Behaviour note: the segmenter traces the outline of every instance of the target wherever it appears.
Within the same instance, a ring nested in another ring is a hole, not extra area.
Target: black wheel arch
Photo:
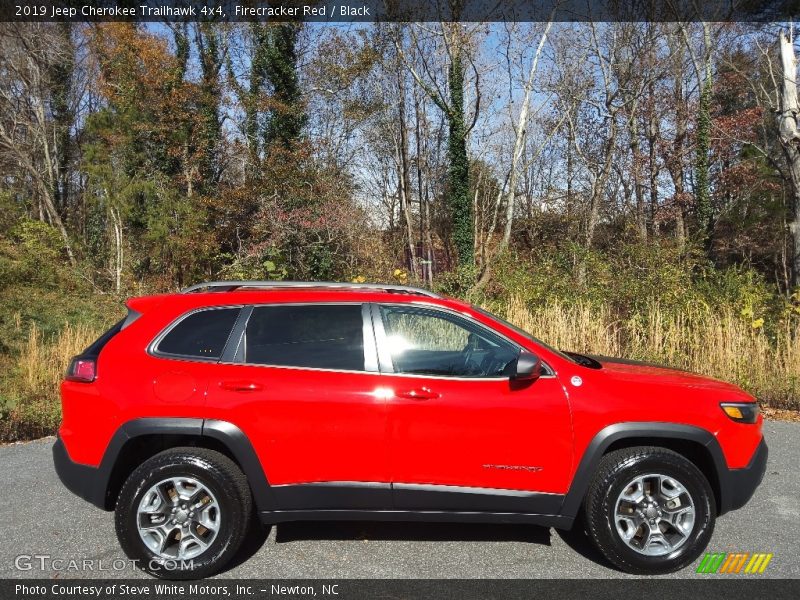
[[[574,519],[578,514],[592,479],[603,456],[612,451],[633,446],[658,446],[668,448],[677,452],[695,464],[706,477],[714,493],[717,512],[719,516],[730,509],[728,478],[725,476],[729,472],[723,452],[716,438],[711,432],[696,426],[681,424],[658,422],[628,422],[609,425],[596,434],[583,453],[561,508],[561,514]]]
[[[258,510],[268,510],[273,507],[271,489],[261,464],[249,439],[237,426],[227,421],[192,418],[141,418],[126,422],[118,428],[108,445],[100,465],[92,474],[93,483],[88,487],[86,499],[105,510],[112,510],[124,481],[139,464],[163,450],[178,446],[196,446],[218,451],[232,459],[242,470],[247,478]]]

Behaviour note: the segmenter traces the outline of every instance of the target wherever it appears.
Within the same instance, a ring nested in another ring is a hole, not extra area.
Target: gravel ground
[[[233,566],[220,577],[259,578],[598,578],[628,577],[608,566],[581,534],[530,526],[508,525],[312,522],[284,524],[253,533]],[[5,489],[0,509],[0,577],[147,577],[136,569],[113,570],[114,559],[125,559],[114,534],[113,517],[72,495],[59,483],[51,461],[52,438],[0,448],[0,468]],[[775,555],[763,577],[800,578],[800,468],[800,423],[767,421],[764,428],[771,454],[764,482],[746,508],[720,517],[708,550],[718,552],[771,552]],[[53,559],[77,560],[92,559],[104,572],[44,569],[33,559],[30,570],[15,569],[18,555],[46,555]],[[698,577],[691,566],[670,577]]]

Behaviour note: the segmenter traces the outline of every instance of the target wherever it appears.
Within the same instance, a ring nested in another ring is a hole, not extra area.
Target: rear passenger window
[[[365,370],[362,310],[360,305],[309,305],[297,306],[278,305],[255,307],[246,328],[245,362],[252,364],[361,371]]]
[[[219,359],[221,355],[239,312],[240,308],[227,308],[223,309],[211,309],[195,312],[182,320],[161,340],[156,349],[157,353],[213,359]]]

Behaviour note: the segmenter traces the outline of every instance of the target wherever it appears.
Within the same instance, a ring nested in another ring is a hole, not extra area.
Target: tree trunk
[[[217,184],[221,176],[220,157],[222,134],[222,124],[220,115],[222,99],[222,88],[220,80],[220,74],[224,61],[225,50],[219,29],[204,21],[195,25],[195,39],[198,50],[198,57],[201,69],[197,114],[200,120],[200,127],[201,153],[198,168],[200,192],[205,192]]]
[[[684,247],[686,235],[684,195],[685,191],[685,180],[683,159],[685,144],[688,128],[688,119],[682,81],[683,77],[682,61],[677,61],[676,71],[674,75],[674,82],[673,98],[676,108],[676,116],[675,135],[672,146],[672,154],[666,162],[667,167],[674,186],[675,236],[679,247]]]
[[[628,120],[628,124],[632,165],[632,170],[633,186],[635,198],[635,216],[637,232],[640,240],[643,242],[647,242],[647,224],[644,194],[644,188],[641,171],[644,161],[641,149],[637,116],[638,101],[632,102],[632,113]]]
[[[448,141],[448,187],[447,198],[452,220],[452,237],[460,267],[471,267],[474,263],[474,249],[472,205],[469,193],[469,160],[467,150],[464,97],[464,87],[465,73],[461,45],[458,41],[453,49],[454,53],[448,71],[448,78],[450,94],[450,105],[447,114],[449,132]]]
[[[647,130],[649,169],[649,208],[647,218],[647,226],[654,237],[658,239],[659,235],[657,222],[658,202],[658,186],[659,168],[657,160],[657,146],[660,135],[660,122],[656,110],[656,102],[654,86],[652,81],[648,87],[648,101],[647,105],[648,115],[648,125]]]
[[[792,207],[791,211],[792,221],[788,224],[793,248],[790,262],[792,285],[800,285],[800,132],[798,132],[798,115],[800,108],[798,101],[796,78],[797,65],[793,45],[793,38],[781,31],[779,38],[782,69],[781,87],[780,126],[780,137],[789,170],[792,193]]]
[[[695,192],[699,235],[704,246],[708,251],[710,244],[710,236],[712,225],[709,170],[710,134],[711,121],[710,114],[712,87],[711,80],[708,79],[702,83],[697,121],[697,144],[695,170],[696,188]]]
[[[420,106],[420,102],[415,89],[414,94],[415,126],[415,146],[417,150],[416,173],[420,205],[420,237],[422,244],[422,273],[424,282],[430,286],[433,282],[433,248],[430,217],[430,206],[428,188],[423,183],[423,138],[421,128],[421,124],[424,119],[427,123],[424,108]]]
[[[397,79],[399,99],[398,110],[399,144],[397,151],[400,200],[401,208],[406,227],[406,234],[409,252],[409,269],[414,278],[418,277],[414,230],[410,207],[411,200],[410,171],[406,114],[406,91],[402,75],[398,67],[397,74]]]
[[[114,272],[115,290],[118,294],[121,290],[121,283],[124,259],[123,250],[123,243],[122,220],[118,210],[111,206],[109,208],[112,221],[115,247]],[[108,199],[108,190],[106,194]]]
[[[713,90],[713,79],[711,67],[710,45],[711,43],[708,23],[703,22],[705,52],[702,72],[698,73],[700,88],[700,94],[697,121],[697,144],[695,169],[697,218],[700,238],[709,256],[712,242],[711,238],[713,226],[713,218],[711,202],[709,164],[711,127],[711,106]]]

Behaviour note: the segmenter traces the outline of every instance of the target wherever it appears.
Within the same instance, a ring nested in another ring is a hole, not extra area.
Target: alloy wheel
[[[693,530],[695,522],[695,507],[694,502],[686,487],[674,477],[655,473],[635,477],[627,483],[617,498],[613,517],[617,533],[624,543],[636,552],[649,556],[664,556],[679,548],[687,541]]]
[[[219,504],[210,489],[198,479],[190,477],[174,477],[160,481],[152,486],[143,496],[137,511],[137,526],[140,537],[147,547],[158,557],[170,560],[188,560],[199,556],[212,544],[219,531],[222,517]]]

